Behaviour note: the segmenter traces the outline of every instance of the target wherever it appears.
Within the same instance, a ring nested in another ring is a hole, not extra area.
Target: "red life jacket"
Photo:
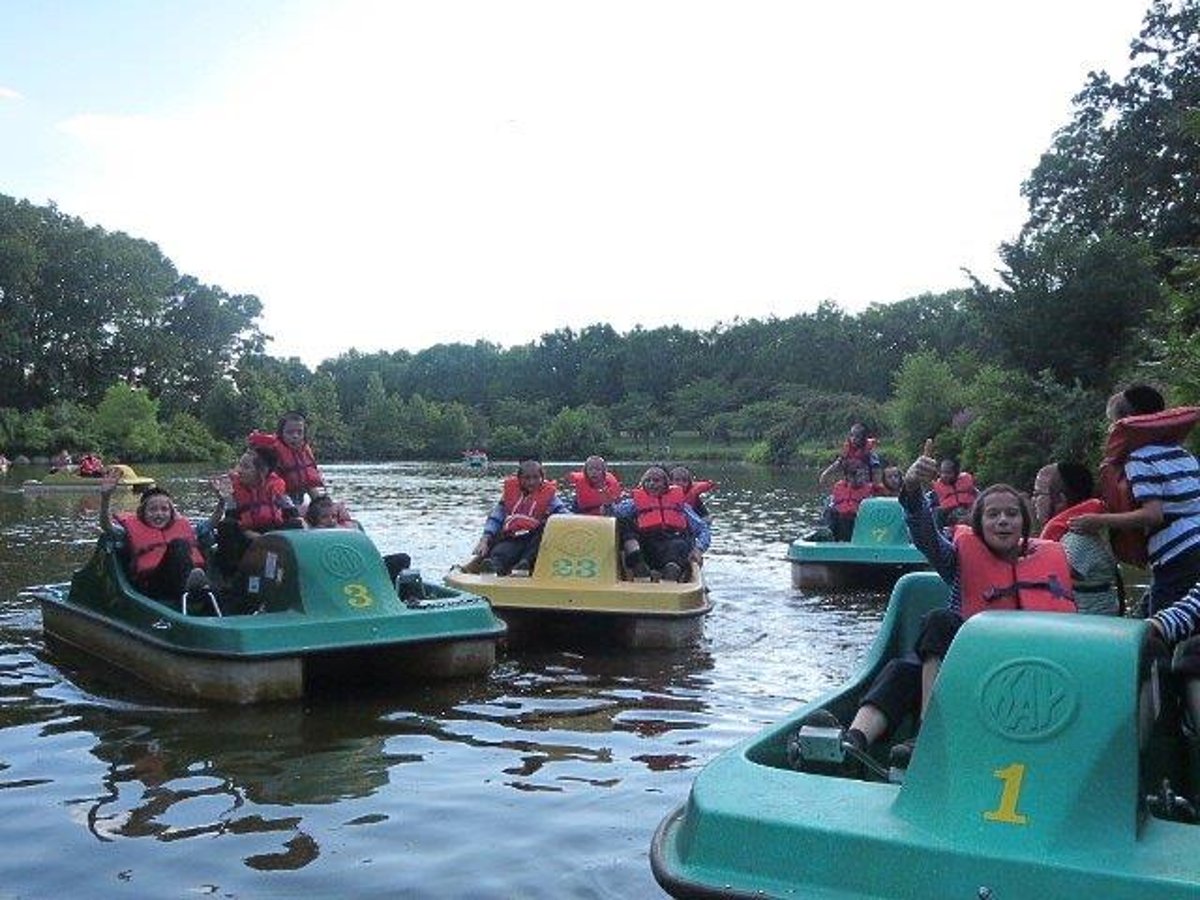
[[[954,545],[958,555],[962,607],[961,612],[964,619],[984,610],[1024,610],[1055,612],[1076,612],[1069,564],[1063,546],[1059,542],[1029,539],[1027,552],[1014,562],[998,557],[989,550],[984,542],[970,528],[960,527],[955,531]]]
[[[631,493],[636,511],[636,527],[638,531],[662,531],[687,532],[690,527],[684,511],[685,496],[683,490],[676,485],[670,485],[663,494],[655,496],[638,486]]]
[[[1061,511],[1052,517],[1043,527],[1039,537],[1043,540],[1060,541],[1069,529],[1070,522],[1077,517],[1084,514],[1103,513],[1108,511],[1103,501],[1095,498],[1090,498]]]
[[[283,512],[278,502],[280,498],[286,496],[286,487],[282,478],[274,472],[269,473],[264,483],[251,487],[243,484],[235,471],[230,473],[233,486],[233,496],[236,506],[239,525],[243,528],[255,530],[271,529],[282,525],[284,521]]]
[[[133,573],[136,580],[142,580],[162,562],[169,542],[176,539],[183,539],[189,543],[191,560],[196,567],[204,567],[205,560],[199,546],[195,529],[187,518],[176,513],[166,528],[158,529],[146,523],[133,513],[118,513],[114,517],[125,530],[128,536]]]
[[[874,495],[872,483],[866,482],[856,487],[844,479],[840,479],[832,485],[831,498],[831,504],[834,510],[840,515],[852,515],[856,514],[860,504],[865,499]]]
[[[501,500],[506,516],[500,532],[503,536],[520,537],[540,527],[548,517],[550,504],[556,493],[556,481],[546,480],[531,494],[522,494],[518,477],[513,475],[505,478]]]
[[[605,472],[605,487],[601,490],[593,486],[582,471],[570,472],[570,477],[574,486],[576,511],[581,514],[590,515],[606,515],[611,505],[621,498],[622,488],[616,476],[610,472]]]
[[[103,475],[104,471],[104,467],[101,458],[93,454],[87,454],[81,458],[77,472],[78,475],[88,477],[99,477]]]
[[[716,486],[715,482],[707,480],[695,480],[687,490],[685,494],[685,503],[695,509],[703,494],[707,493],[713,490]]]
[[[295,495],[309,492],[314,488],[324,487],[324,482],[309,442],[305,441],[298,450],[292,448],[275,434],[265,433],[255,431],[248,436],[248,444],[253,447],[261,447],[269,449],[275,456],[277,461],[274,469],[284,480],[288,494]]]
[[[966,472],[961,472],[953,485],[946,484],[940,477],[932,482],[932,488],[937,496],[939,509],[950,510],[960,508],[970,509],[979,493],[972,475]]]
[[[1100,494],[1108,511],[1115,513],[1134,511],[1138,506],[1125,475],[1124,464],[1131,452],[1149,444],[1180,445],[1200,418],[1200,407],[1177,407],[1157,413],[1125,417],[1116,421],[1111,428],[1106,441],[1105,454],[1099,470]],[[1148,561],[1147,535],[1142,529],[1110,529],[1110,538],[1114,553],[1121,562],[1145,568]]]
[[[844,469],[851,460],[858,460],[869,470],[873,453],[877,444],[877,439],[869,436],[861,447],[854,444],[848,439],[844,442],[840,457]]]

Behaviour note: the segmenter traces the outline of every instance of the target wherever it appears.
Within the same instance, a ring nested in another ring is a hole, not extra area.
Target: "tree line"
[[[751,460],[787,465],[805,447],[835,445],[853,420],[867,423],[895,459],[910,458],[927,435],[984,479],[1026,482],[1049,455],[1095,460],[1100,445],[1104,397],[1121,382],[1145,378],[1165,388],[1175,403],[1200,400],[1200,46],[1200,0],[1153,0],[1131,48],[1132,69],[1121,80],[1093,72],[1074,101],[1074,111],[1022,185],[1030,216],[1019,234],[999,246],[1003,265],[998,286],[974,277],[963,290],[916,296],[849,314],[832,301],[788,318],[734,319],[699,332],[672,326],[621,333],[602,323],[548,332],[529,344],[507,348],[485,341],[365,354],[350,349],[310,370],[298,360],[271,357],[258,322],[262,303],[181,274],[153,243],[86,224],[56,209],[0,195],[0,448],[10,455],[48,453],[61,446],[99,450],[128,459],[218,459],[229,455],[252,428],[268,428],[289,408],[306,412],[322,459],[452,458],[473,445],[506,457],[530,452],[557,459],[610,451],[618,437],[657,447],[679,430],[698,432],[713,443],[749,442]]]

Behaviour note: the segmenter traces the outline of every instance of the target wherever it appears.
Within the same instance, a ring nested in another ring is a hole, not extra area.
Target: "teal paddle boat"
[[[844,771],[838,730],[803,724],[821,707],[849,722],[864,692],[887,659],[913,646],[922,613],[945,602],[945,585],[931,572],[903,576],[894,591],[880,632],[860,673],[843,689],[800,710],[794,717],[716,758],[696,777],[688,801],[664,820],[652,841],[651,864],[658,882],[675,897],[774,897],[861,900],[885,898],[1103,898],[1107,900],[1200,897],[1200,830],[1187,800],[1200,785],[1176,718],[1154,715],[1153,667],[1144,652],[1145,621],[1096,616],[1013,612],[984,612],[966,622],[945,659],[906,775],[886,768],[887,746],[856,777]],[[796,771],[789,763],[788,744],[796,740],[831,750],[825,771]],[[903,722],[894,739],[911,736],[914,723]]]
[[[902,574],[929,568],[926,559],[910,540],[902,508],[897,499],[880,497],[865,499],[858,510],[850,542],[801,538],[790,545],[787,558],[791,562],[793,588],[809,590],[827,590],[866,589],[889,590]]]
[[[321,683],[390,683],[486,674],[494,665],[496,644],[506,630],[483,598],[421,581],[417,573],[401,572],[394,584],[376,547],[364,533],[351,529],[276,531],[258,538],[244,556],[238,576],[245,589],[242,614],[213,615],[212,607],[188,612],[141,594],[128,579],[122,553],[111,537],[102,537],[88,563],[68,583],[29,589],[39,599],[46,637],[81,650],[170,693],[212,702],[245,703],[296,698]]]

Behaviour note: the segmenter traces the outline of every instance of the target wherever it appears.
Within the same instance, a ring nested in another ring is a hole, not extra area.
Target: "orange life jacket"
[[[159,529],[147,524],[134,513],[118,513],[114,517],[126,531],[128,537],[132,568],[135,579],[141,580],[160,565],[164,557],[168,543],[176,538],[188,541],[192,563],[201,568],[206,564],[200,549],[195,529],[187,518],[176,513],[166,528]]]
[[[1059,542],[1030,539],[1026,553],[1013,562],[996,556],[971,529],[961,526],[955,531],[954,544],[958,555],[961,598],[961,614],[964,619],[984,610],[1025,610],[1055,612],[1076,612],[1070,568],[1063,546]]]
[[[570,472],[570,477],[574,486],[576,511],[581,514],[590,515],[606,515],[613,503],[620,499],[622,491],[621,483],[612,472],[605,472],[605,485],[603,489],[597,489],[587,478],[585,473],[581,471]]]
[[[652,495],[640,486],[631,492],[636,511],[636,527],[638,531],[661,531],[688,532],[689,524],[684,511],[685,494],[681,488],[676,485],[670,485],[662,495]]]
[[[840,479],[832,485],[831,498],[831,504],[834,510],[840,515],[851,515],[856,514],[860,504],[865,499],[874,495],[872,483],[866,482],[856,487],[844,479]]]
[[[857,446],[848,439],[844,442],[840,456],[843,468],[852,460],[858,460],[869,469],[877,442],[876,437],[867,437],[863,446]]]
[[[1061,511],[1052,517],[1043,527],[1039,537],[1044,540],[1060,541],[1069,529],[1070,522],[1075,518],[1084,514],[1103,513],[1108,511],[1103,501],[1095,498],[1090,498]]]
[[[81,458],[77,472],[78,475],[88,477],[99,477],[103,475],[104,471],[103,463],[100,457],[93,454],[87,454]]]
[[[282,478],[274,472],[269,473],[265,482],[251,487],[242,483],[236,471],[230,473],[233,486],[233,496],[236,506],[239,526],[254,530],[263,530],[278,527],[284,523],[283,512],[278,502],[281,497],[286,496],[286,487]]]
[[[687,490],[685,494],[685,503],[695,509],[703,494],[707,493],[713,490],[716,486],[715,482],[707,480],[695,480]]]
[[[1131,452],[1149,444],[1181,444],[1200,418],[1200,407],[1177,407],[1157,413],[1125,417],[1116,421],[1111,428],[1106,441],[1105,454],[1099,470],[1100,494],[1108,511],[1115,513],[1134,511],[1138,506],[1125,475],[1124,464]],[[1110,538],[1115,554],[1120,561],[1144,568],[1148,561],[1147,535],[1142,529],[1110,529]]]
[[[501,502],[506,514],[500,533],[505,536],[520,537],[540,527],[548,517],[550,504],[556,493],[556,481],[546,480],[531,494],[522,494],[518,477],[513,475],[505,478]]]
[[[940,478],[933,480],[932,487],[937,497],[939,509],[950,510],[960,508],[970,509],[979,493],[972,475],[966,472],[961,472],[953,485],[947,484]]]
[[[311,491],[314,488],[324,487],[323,477],[318,467],[310,444],[306,441],[297,449],[293,449],[275,434],[255,431],[248,436],[248,444],[253,447],[264,447],[272,451],[276,458],[275,470],[284,480],[287,491],[291,496]]]

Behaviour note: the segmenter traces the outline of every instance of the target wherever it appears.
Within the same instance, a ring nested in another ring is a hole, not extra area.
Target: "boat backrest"
[[[374,614],[399,611],[404,608],[389,577],[386,567],[376,547],[364,533],[355,529],[312,529],[269,532],[256,539],[244,555],[239,568],[251,605],[260,604],[265,611],[301,610],[310,616],[332,615],[343,616],[348,609]]]
[[[944,607],[948,599],[949,591],[947,585],[935,572],[916,572],[906,574],[899,579],[894,586],[879,630],[864,663],[864,668],[870,670],[880,668],[887,660],[914,650],[924,617],[931,610]]]
[[[857,510],[851,541],[856,544],[876,545],[911,544],[910,537],[905,520],[904,511],[897,499],[879,497],[864,499]]]
[[[1139,797],[1138,703],[1143,674],[1142,646],[1147,623],[1114,617],[1048,613],[996,612],[975,615],[960,629],[941,668],[895,811],[919,828],[960,840],[966,834],[1001,856],[1112,846],[1136,839]]]
[[[608,516],[590,516],[570,514],[558,514],[550,517],[546,522],[533,574],[533,580],[557,584],[611,585],[618,582],[616,519]]]

